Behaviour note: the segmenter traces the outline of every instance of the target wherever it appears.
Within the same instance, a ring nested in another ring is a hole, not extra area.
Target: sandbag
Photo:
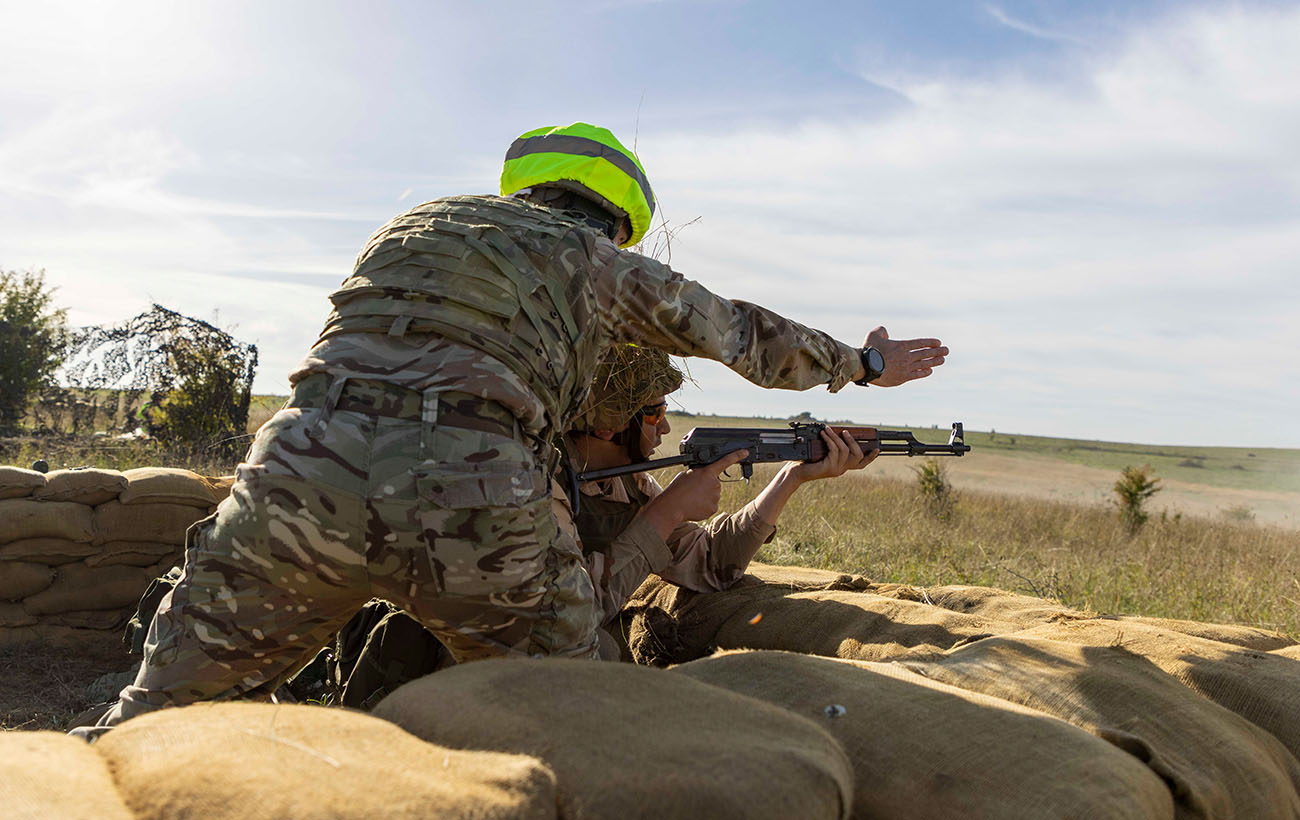
[[[180,817],[250,820],[337,820],[382,818],[555,818],[555,776],[537,760],[527,756],[457,750],[425,743],[387,722],[357,712],[300,705],[225,702],[161,710],[128,720],[99,739],[94,747],[111,765],[121,795],[138,820],[169,820]]]
[[[101,549],[89,541],[79,542],[71,541],[61,538],[40,537],[36,538],[25,538],[0,545],[0,559],[24,560],[51,565],[57,565],[78,561],[98,553]]]
[[[751,562],[746,569],[746,575],[754,581],[769,585],[789,587],[787,591],[823,589],[873,589],[875,585],[865,576],[837,571],[790,566],[764,564],[759,562]]]
[[[132,609],[154,576],[152,569],[124,566],[88,567],[82,564],[67,564],[56,569],[57,575],[53,583],[42,591],[23,600],[24,608],[33,615],[48,615],[87,610]]]
[[[872,583],[865,577],[800,568],[750,564],[750,573],[726,591],[701,593],[685,589],[651,575],[633,594],[623,609],[613,631],[626,636],[629,655],[637,664],[661,666],[693,660],[710,654],[716,647],[715,638],[721,624],[742,610],[751,618],[769,601],[778,600],[794,593],[809,591],[850,591],[872,589]]]
[[[6,628],[25,627],[34,625],[39,622],[36,617],[25,611],[20,603],[0,603],[0,628]]]
[[[557,659],[497,660],[461,664],[406,684],[379,703],[371,714],[394,722],[425,740],[454,747],[523,753],[538,756],[556,773],[560,815],[568,820],[591,818],[792,818],[847,817],[852,800],[852,770],[841,746],[816,723],[769,704],[655,668],[595,661]]]
[[[31,497],[38,500],[53,501],[65,501],[94,506],[116,498],[127,486],[127,479],[121,471],[97,468],[76,468],[53,471],[47,474],[45,485],[34,490]]]
[[[1293,645],[1270,651],[1269,654],[1297,660],[1300,660],[1300,645]]]
[[[123,541],[152,542],[179,546],[184,544],[186,532],[190,525],[206,516],[205,510],[191,506],[175,504],[139,504],[127,506],[118,501],[112,501],[95,508],[94,515],[96,543]]]
[[[78,610],[42,616],[41,622],[52,625],[71,627],[82,629],[115,630],[125,625],[131,612],[119,608],[110,610]]]
[[[1057,602],[1010,592],[997,588],[962,585],[950,585],[920,589],[914,588],[905,597],[954,611],[1021,626],[1028,626],[1061,620],[1095,617],[1095,613],[1074,610]]]
[[[154,542],[128,541],[113,541],[100,545],[98,553],[87,557],[84,562],[89,566],[108,566],[122,564],[140,567],[153,566],[164,558],[171,557],[178,561],[183,553],[183,547],[172,544],[162,544]]]
[[[56,571],[47,565],[18,561],[0,560],[0,602],[16,601],[38,592],[47,587],[53,582]]]
[[[93,747],[82,741],[54,731],[0,731],[0,815],[15,820],[133,820],[133,816],[120,797],[107,765]]]
[[[1269,653],[1213,641],[1135,621],[1097,620],[1046,625],[1019,633],[1015,637],[1042,638],[1098,647],[1119,646],[1148,660],[1177,680],[1209,699],[1271,733],[1300,759],[1300,661]]]
[[[904,666],[933,680],[1011,701],[1058,717],[1093,732],[1137,756],[1169,784],[1179,817],[1213,818],[1293,818],[1300,814],[1300,764],[1272,735],[1183,686],[1146,659],[1119,646],[1087,646],[1060,641],[1015,637],[997,637],[981,640],[926,660],[903,660]]]
[[[1172,818],[1175,810],[1167,785],[1139,760],[1092,734],[1046,714],[997,699],[937,683],[894,664],[845,661],[784,652],[757,651],[724,653],[671,668],[671,672],[772,703],[817,722],[843,745],[855,769],[853,816],[947,820],[962,817],[1019,817]]]
[[[833,590],[792,593],[781,598],[764,600],[739,608],[717,625],[713,643],[720,649],[741,648],[772,649],[863,660],[885,660],[915,649],[946,650],[960,643],[997,633],[1015,631],[1014,625],[912,601],[884,597],[873,593]],[[696,608],[708,606],[700,600]]]
[[[46,480],[44,474],[37,471],[11,466],[0,466],[0,499],[18,498],[30,496],[35,489],[44,486]]]
[[[1204,623],[1186,620],[1124,615],[1105,615],[1103,620],[1144,625],[1190,636],[1262,651],[1268,651],[1296,644],[1295,642],[1278,632],[1250,626]]]
[[[25,539],[48,537],[78,542],[92,542],[94,529],[92,509],[82,504],[56,501],[39,501],[26,498],[0,500],[0,544]]]
[[[129,482],[118,498],[124,505],[165,503],[210,508],[216,505],[228,492],[228,486],[218,495],[219,481],[207,478],[191,471],[177,468],[147,467],[128,470],[123,473]]]
[[[643,584],[620,616],[620,628],[628,637],[628,650],[635,662],[646,665],[680,663],[704,657],[717,648],[775,649],[865,660],[885,660],[918,648],[945,650],[960,643],[993,634],[1014,632],[1019,628],[1015,623],[987,618],[901,598],[876,595],[876,586],[860,576],[808,575],[805,569],[790,579],[769,583],[760,578],[778,576],[786,568],[764,567],[760,576],[748,576],[728,591],[697,593],[660,581],[658,585]]]

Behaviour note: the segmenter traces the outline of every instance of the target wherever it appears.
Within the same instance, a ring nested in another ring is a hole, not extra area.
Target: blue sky
[[[945,427],[958,418],[974,429],[1128,441],[1299,447],[1300,336],[1300,3],[997,2],[825,3],[752,2],[416,3],[26,3],[0,2],[0,268],[44,268],[77,325],[125,320],[155,302],[223,325],[262,350],[258,391],[287,393],[286,375],[311,344],[326,315],[326,295],[343,279],[366,236],[395,213],[436,196],[493,190],[503,150],[520,131],[581,119],[606,125],[639,150],[674,236],[670,263],[723,295],[758,302],[855,344],[877,323],[899,336],[939,335],[954,352],[933,378],[895,390],[761,391],[714,364],[694,362],[679,404],[690,411],[784,416],[807,410],[825,418]]]

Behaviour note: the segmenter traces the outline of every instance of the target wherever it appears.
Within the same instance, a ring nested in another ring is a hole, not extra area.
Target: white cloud
[[[807,409],[835,419],[942,425],[961,418],[972,428],[1161,442],[1203,440],[1206,429],[1232,427],[1235,444],[1300,444],[1290,416],[1300,400],[1296,377],[1300,180],[1300,10],[1230,8],[1189,12],[1135,27],[1118,40],[1065,51],[1050,80],[1011,71],[999,78],[864,71],[863,79],[895,90],[901,102],[885,111],[832,107],[781,126],[707,126],[714,131],[668,131],[643,120],[638,146],[669,218],[678,225],[700,215],[674,242],[674,265],[724,295],[756,301],[854,342],[878,322],[899,336],[940,335],[954,356],[932,379],[897,390],[762,392],[712,364],[691,364],[706,390],[683,393],[687,409],[788,415]],[[449,153],[444,140],[473,141],[471,120],[436,113],[471,99],[452,62],[436,78],[415,77],[373,121],[367,111],[336,110],[318,89],[309,107],[293,108],[296,85],[274,85],[289,66],[266,57],[226,65],[200,37],[165,38],[175,19],[95,57],[96,22],[78,21],[51,61],[18,80],[0,79],[0,100],[30,115],[0,124],[0,267],[46,267],[76,322],[121,321],[155,301],[205,319],[215,310],[263,350],[258,389],[284,392],[284,376],[316,336],[331,291],[368,234],[402,203],[490,187],[501,146]],[[214,122],[233,111],[247,116],[213,142],[177,126],[175,100],[190,91],[218,89],[227,69],[246,82],[217,108],[193,107]],[[0,36],[0,70],[50,55],[11,31]],[[242,127],[267,127],[263,113],[290,130],[262,150],[257,140],[228,143]],[[175,86],[151,67],[150,37],[178,72],[206,79]],[[990,6],[991,16],[1039,38],[1069,39]],[[254,68],[268,86],[244,114],[241,101]],[[475,75],[486,100],[502,79]],[[343,99],[365,99],[357,77]],[[320,130],[335,139],[300,147]],[[85,81],[98,61],[113,70]]]
[[[887,79],[912,105],[885,120],[803,124],[784,133],[658,136],[644,140],[658,191],[676,213],[706,216],[677,242],[678,265],[724,293],[770,305],[852,340],[880,320],[905,335],[940,334],[954,348],[951,363],[923,385],[834,399],[759,393],[719,374],[696,401],[697,407],[770,405],[785,412],[816,406],[827,415],[875,418],[879,407],[920,422],[918,408],[945,394],[986,409],[998,429],[1194,442],[1204,427],[1231,421],[1239,441],[1300,444],[1300,437],[1267,411],[1299,402],[1294,364],[1262,351],[1300,350],[1296,259],[1300,259],[1300,86],[1291,80],[1300,74],[1300,12],[1236,10],[1187,14],[1137,31],[1109,55],[1086,57],[1069,87],[1012,75],[996,81],[937,76]]]

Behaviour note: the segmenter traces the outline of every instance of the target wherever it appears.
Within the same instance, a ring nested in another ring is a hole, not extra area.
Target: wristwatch
[[[860,386],[866,386],[874,380],[883,375],[886,365],[883,355],[875,347],[865,347],[860,350],[861,361],[864,371],[864,377],[853,382]]]

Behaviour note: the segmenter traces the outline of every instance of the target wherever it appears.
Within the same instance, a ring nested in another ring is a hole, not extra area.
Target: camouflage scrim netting
[[[72,328],[61,368],[55,374],[60,394],[43,397],[36,421],[42,426],[74,433],[87,428],[132,431],[139,425],[138,410],[157,393],[174,388],[183,380],[175,365],[179,354],[199,347],[219,359],[233,374],[236,392],[246,397],[250,395],[258,358],[257,346],[243,343],[208,322],[195,319],[155,304],[150,310],[119,324]]]

